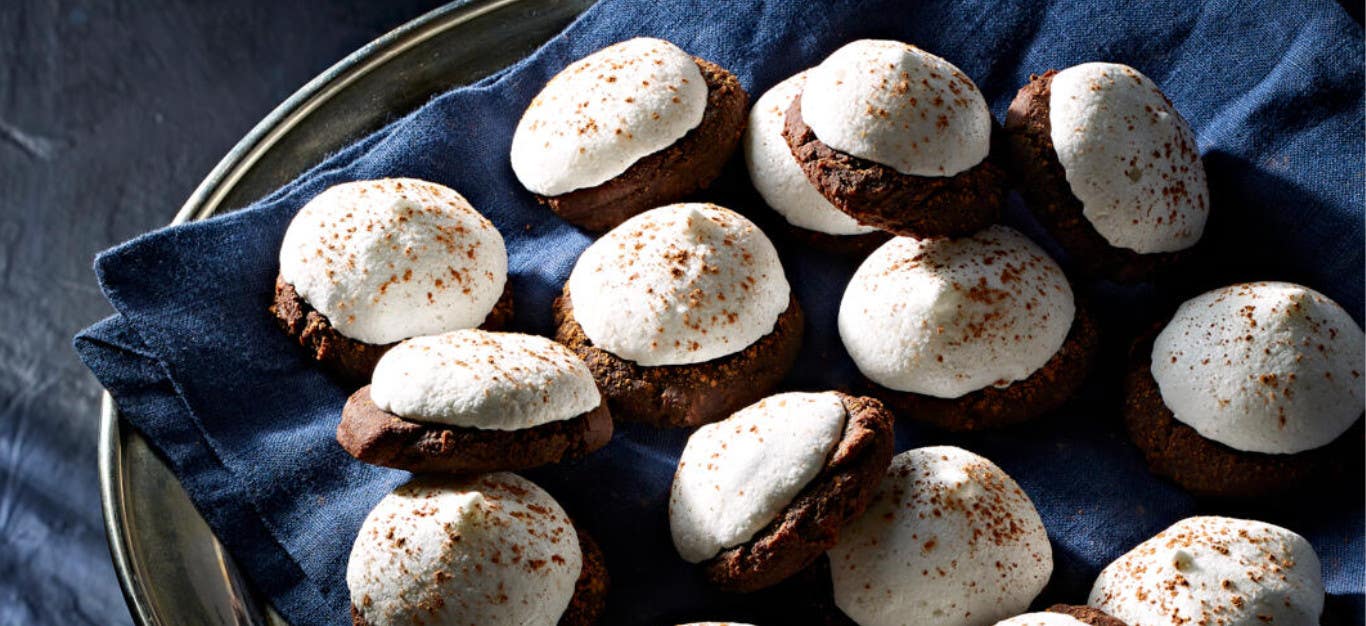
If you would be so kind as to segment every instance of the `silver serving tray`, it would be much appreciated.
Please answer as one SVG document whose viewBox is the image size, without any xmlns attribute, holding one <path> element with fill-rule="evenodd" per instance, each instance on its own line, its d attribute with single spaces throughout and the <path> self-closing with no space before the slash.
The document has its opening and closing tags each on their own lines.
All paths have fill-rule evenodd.
<svg viewBox="0 0 1366 626">
<path fill-rule="evenodd" d="M 361 48 L 306 84 L 255 126 L 210 172 L 175 216 L 173 225 L 241 208 L 276 189 L 344 145 L 425 103 L 431 96 L 454 86 L 471 83 L 519 60 L 559 32 L 594 0 L 476 0 L 452 2 L 408 23 Z M 112 561 L 135 622 L 140 625 L 245 625 L 286 623 L 249 587 L 170 470 L 141 437 L 120 418 L 112 398 L 106 393 L 102 402 L 99 462 L 103 511 Z"/>
</svg>

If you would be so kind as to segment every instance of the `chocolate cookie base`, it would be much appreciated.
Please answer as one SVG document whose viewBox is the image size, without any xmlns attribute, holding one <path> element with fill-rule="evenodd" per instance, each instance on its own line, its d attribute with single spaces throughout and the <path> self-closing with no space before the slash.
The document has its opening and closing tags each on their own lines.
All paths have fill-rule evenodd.
<svg viewBox="0 0 1366 626">
<path fill-rule="evenodd" d="M 576 529 L 582 553 L 582 568 L 570 603 L 557 622 L 558 626 L 590 626 L 597 623 L 605 609 L 607 594 L 610 588 L 610 578 L 604 555 L 597 543 L 591 536 L 576 525 Z"/>
<path fill-rule="evenodd" d="M 1364 431 L 1361 419 L 1328 446 L 1293 454 L 1268 454 L 1238 450 L 1202 436 L 1192 427 L 1177 420 L 1162 398 L 1159 388 L 1151 372 L 1151 353 L 1156 330 L 1136 341 L 1130 355 L 1130 368 L 1125 380 L 1124 419 L 1130 438 L 1142 452 L 1148 466 L 1153 473 L 1171 480 L 1193 494 L 1234 499 L 1249 499 L 1286 494 L 1298 488 L 1315 486 L 1346 474 L 1347 461 L 1362 448 Z"/>
<path fill-rule="evenodd" d="M 1056 604 L 1047 608 L 1046 612 L 1064 614 L 1092 626 L 1128 626 L 1126 623 L 1100 610 L 1087 606 Z"/>
<path fill-rule="evenodd" d="M 615 418 L 641 422 L 660 427 L 684 427 L 697 426 L 721 419 L 763 397 L 781 381 L 796 360 L 803 336 L 803 314 L 794 296 L 786 310 L 778 317 L 773 331 L 739 352 L 701 363 L 684 365 L 642 366 L 594 346 L 574 317 L 568 286 L 554 304 L 556 340 L 568 347 L 587 363 Z"/>
<path fill-rule="evenodd" d="M 837 542 L 840 530 L 864 512 L 889 465 L 894 451 L 894 417 L 877 399 L 840 394 L 847 413 L 843 435 L 818 475 L 779 513 L 776 519 L 745 543 L 725 550 L 703 564 L 704 576 L 714 585 L 729 592 L 749 592 L 777 584 L 809 566 Z"/>
<path fill-rule="evenodd" d="M 1051 139 L 1051 125 L 1049 120 L 1051 81 L 1058 71 L 1050 70 L 1041 76 L 1031 75 L 1030 82 L 1020 89 L 1009 107 L 1005 123 L 1004 142 L 1011 157 L 1008 162 L 1017 187 L 1034 215 L 1076 262 L 1077 269 L 1086 274 L 1128 283 L 1147 280 L 1173 268 L 1191 256 L 1191 249 L 1166 253 L 1141 254 L 1133 250 L 1111 245 L 1084 215 L 1082 202 L 1072 193 Z"/>
<path fill-rule="evenodd" d="M 379 345 L 351 339 L 335 329 L 327 318 L 317 311 L 302 298 L 290 283 L 277 276 L 274 300 L 269 310 L 283 330 L 307 350 L 310 356 L 328 371 L 349 385 L 360 385 L 368 382 L 380 357 L 398 342 Z M 511 282 L 507 280 L 502 294 L 479 329 L 494 331 L 504 328 L 513 316 L 513 300 Z"/>
<path fill-rule="evenodd" d="M 589 412 L 569 419 L 556 421 L 525 429 L 509 431 L 452 426 L 411 421 L 380 409 L 371 399 L 371 386 L 367 385 L 352 394 L 344 407 L 336 435 L 338 443 L 355 458 L 370 464 L 422 473 L 478 473 L 498 471 L 518 471 L 582 457 L 606 445 L 612 436 L 613 424 L 606 402 Z"/>
<path fill-rule="evenodd" d="M 974 431 L 1006 426 L 1028 420 L 1058 408 L 1074 395 L 1084 382 L 1096 358 L 1100 341 L 1098 327 L 1087 308 L 1078 303 L 1073 325 L 1059 350 L 1038 370 L 1026 378 L 1001 388 L 987 387 L 956 398 L 940 398 L 916 393 L 891 390 L 868 381 L 869 393 L 881 399 L 901 416 L 951 431 Z"/>
<path fill-rule="evenodd" d="M 557 622 L 557 626 L 590 626 L 598 621 L 605 608 L 607 593 L 610 587 L 610 580 L 604 556 L 596 542 L 584 531 L 576 526 L 577 533 L 582 553 L 582 568 L 569 604 Z M 353 603 L 350 610 L 353 626 L 370 626 Z"/>
<path fill-rule="evenodd" d="M 903 174 L 890 167 L 838 151 L 820 141 L 802 118 L 800 97 L 795 99 L 786 113 L 783 135 L 799 165 L 818 191 L 834 206 L 862 223 L 899 235 L 922 237 L 968 235 L 997 221 L 1007 196 L 1005 173 L 989 158 L 969 169 L 949 177 L 926 177 Z"/>
<path fill-rule="evenodd" d="M 709 185 L 719 174 L 740 140 L 747 122 L 748 96 L 734 75 L 713 63 L 694 57 L 708 88 L 707 101 L 702 119 L 698 125 L 673 144 L 638 160 L 623 173 L 602 184 L 553 196 L 537 196 L 538 200 L 567 221 L 589 231 L 604 231 L 643 211 L 676 201 Z"/>
</svg>

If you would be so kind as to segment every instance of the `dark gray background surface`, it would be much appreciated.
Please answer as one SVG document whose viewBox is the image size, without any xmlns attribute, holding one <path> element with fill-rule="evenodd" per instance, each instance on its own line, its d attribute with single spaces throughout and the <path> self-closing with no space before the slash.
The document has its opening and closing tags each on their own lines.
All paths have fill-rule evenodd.
<svg viewBox="0 0 1366 626">
<path fill-rule="evenodd" d="M 97 290 L 90 263 L 96 252 L 168 222 L 190 192 L 234 143 L 277 104 L 314 75 L 376 36 L 443 3 L 439 0 L 255 0 L 247 2 L 165 0 L 85 1 L 0 0 L 0 625 L 59 624 L 127 624 L 130 619 L 110 565 L 100 513 L 96 467 L 99 385 L 75 356 L 69 341 L 79 329 L 113 312 Z"/>
</svg>

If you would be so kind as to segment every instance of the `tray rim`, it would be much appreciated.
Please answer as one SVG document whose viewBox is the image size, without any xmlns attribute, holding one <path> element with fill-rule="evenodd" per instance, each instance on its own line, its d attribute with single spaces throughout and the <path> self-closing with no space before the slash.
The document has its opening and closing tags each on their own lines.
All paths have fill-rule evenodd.
<svg viewBox="0 0 1366 626">
<path fill-rule="evenodd" d="M 402 24 L 354 51 L 305 83 L 264 117 L 225 154 L 198 185 L 178 210 L 168 225 L 176 225 L 212 216 L 222 209 L 221 204 L 241 178 L 287 133 L 317 109 L 359 79 L 397 56 L 446 31 L 493 11 L 521 3 L 527 0 L 453 0 Z M 106 390 L 101 393 L 97 456 L 101 505 L 107 545 L 118 582 L 133 621 L 140 626 L 159 625 L 165 623 L 157 614 L 135 566 L 126 511 L 128 493 L 122 460 L 124 455 L 124 437 L 141 437 L 124 425 L 112 395 Z M 247 589 L 229 588 L 238 607 L 248 607 L 258 604 Z M 230 559 L 215 536 L 212 540 L 215 550 L 226 559 Z"/>
</svg>

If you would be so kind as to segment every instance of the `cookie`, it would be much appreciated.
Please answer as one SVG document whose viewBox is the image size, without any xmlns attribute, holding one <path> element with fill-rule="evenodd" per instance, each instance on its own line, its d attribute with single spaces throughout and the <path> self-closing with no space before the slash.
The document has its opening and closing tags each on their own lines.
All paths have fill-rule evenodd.
<svg viewBox="0 0 1366 626">
<path fill-rule="evenodd" d="M 889 236 L 875 227 L 860 224 L 853 218 L 833 206 L 811 182 L 798 164 L 783 135 L 787 111 L 801 92 L 806 73 L 802 72 L 782 81 L 760 96 L 751 110 L 743 142 L 744 155 L 751 183 L 768 205 L 783 217 L 794 237 L 821 248 L 844 253 L 869 252 Z"/>
<path fill-rule="evenodd" d="M 895 456 L 864 515 L 842 531 L 838 544 L 828 552 L 836 606 L 861 626 L 900 626 L 912 615 L 919 625 L 989 624 L 1024 611 L 1049 580 L 1053 566 L 1051 547 L 1041 519 L 1031 500 L 1009 476 L 989 460 L 960 448 L 941 446 L 909 450 Z"/>
<path fill-rule="evenodd" d="M 876 399 L 855 397 L 836 392 L 810 393 L 793 392 L 774 395 L 694 432 L 683 452 L 672 484 L 669 508 L 671 533 L 679 554 L 689 562 L 701 564 L 705 578 L 726 591 L 747 592 L 775 585 L 805 568 L 836 543 L 841 529 L 864 511 L 890 461 L 894 445 L 892 416 Z"/>
<path fill-rule="evenodd" d="M 582 554 L 582 567 L 569 605 L 561 615 L 557 626 L 590 626 L 596 623 L 605 610 L 610 581 L 605 556 L 595 540 L 586 532 L 576 526 L 576 532 Z"/>
<path fill-rule="evenodd" d="M 1203 165 L 1193 131 L 1158 87 L 1132 67 L 1111 63 L 1085 63 L 1059 72 L 1054 70 L 1033 77 L 1020 89 L 1007 111 L 1004 136 L 1017 185 L 1033 213 L 1085 273 L 1127 282 L 1149 279 L 1182 263 L 1202 236 L 1209 214 L 1209 194 Z"/>
<path fill-rule="evenodd" d="M 1320 561 L 1308 541 L 1292 531 L 1263 522 L 1222 517 L 1192 517 L 1180 521 L 1121 556 L 1101 571 L 1090 593 L 1088 604 L 1130 624 L 1218 624 L 1226 626 L 1260 626 L 1266 624 L 1318 624 L 1325 600 Z"/>
<path fill-rule="evenodd" d="M 613 431 L 611 415 L 586 365 L 564 346 L 542 337 L 468 330 L 404 341 L 381 358 L 372 383 L 355 392 L 344 406 L 336 440 L 352 455 L 368 463 L 416 472 L 469 473 L 525 469 L 582 457 L 608 443 Z"/>
<path fill-rule="evenodd" d="M 678 204 L 654 209 L 624 222 L 591 245 L 580 257 L 555 305 L 556 339 L 573 350 L 589 365 L 616 418 L 663 426 L 694 426 L 720 419 L 766 395 L 790 370 L 801 344 L 803 319 L 772 243 L 753 223 L 731 210 L 708 204 Z"/>
<path fill-rule="evenodd" d="M 807 178 L 833 206 L 860 223 L 901 235 L 921 237 L 967 235 L 997 220 L 1006 198 L 1005 172 L 989 160 L 993 120 L 983 97 L 973 82 L 946 60 L 899 41 L 859 40 L 844 46 L 806 74 L 805 85 L 785 114 L 783 137 Z"/>
<path fill-rule="evenodd" d="M 880 398 L 899 414 L 949 430 L 978 430 L 1021 422 L 1057 408 L 1079 389 L 1093 363 L 1099 342 L 1096 324 L 1076 302 L 1065 274 L 1045 252 L 1021 234 L 1004 226 L 992 226 L 968 238 L 893 239 L 869 256 L 851 278 L 841 302 L 837 324 L 843 344 L 861 373 L 870 381 L 868 393 Z"/>
<path fill-rule="evenodd" d="M 707 186 L 716 178 L 743 135 L 748 96 L 734 75 L 715 64 L 689 55 L 670 42 L 651 38 L 636 38 L 606 47 L 566 67 L 545 86 L 523 115 L 513 136 L 510 165 L 520 182 L 555 213 L 574 224 L 591 231 L 604 231 L 647 209 L 678 200 Z"/>
<path fill-rule="evenodd" d="M 346 572 L 353 625 L 362 626 L 421 623 L 435 625 L 553 623 L 583 625 L 594 623 L 601 611 L 607 582 L 603 561 L 592 542 L 579 542 L 584 531 L 577 529 L 558 503 L 540 487 L 513 473 L 494 473 L 466 479 L 421 477 L 399 487 L 379 502 L 366 518 L 353 545 Z"/>
<path fill-rule="evenodd" d="M 512 316 L 512 297 L 507 278 L 507 257 L 502 235 L 457 192 L 441 185 L 414 179 L 382 179 L 344 183 L 331 187 L 309 201 L 290 222 L 280 249 L 280 265 L 271 312 L 283 330 L 308 351 L 312 358 L 350 384 L 364 384 L 382 354 L 402 339 L 473 327 L 500 328 Z"/>
<path fill-rule="evenodd" d="M 1363 332 L 1348 313 L 1327 297 L 1304 286 L 1287 283 L 1246 283 L 1211 291 L 1184 303 L 1160 332 L 1135 342 L 1126 379 L 1124 417 L 1130 435 L 1152 470 L 1199 495 L 1257 498 L 1309 485 L 1339 470 L 1361 448 L 1361 428 L 1352 428 L 1362 417 Z"/>
</svg>

